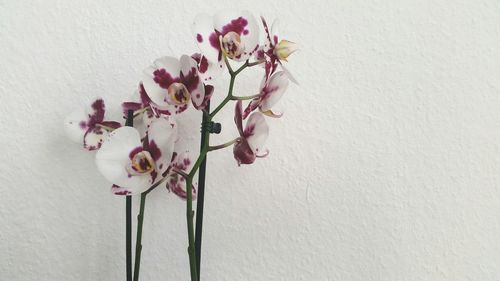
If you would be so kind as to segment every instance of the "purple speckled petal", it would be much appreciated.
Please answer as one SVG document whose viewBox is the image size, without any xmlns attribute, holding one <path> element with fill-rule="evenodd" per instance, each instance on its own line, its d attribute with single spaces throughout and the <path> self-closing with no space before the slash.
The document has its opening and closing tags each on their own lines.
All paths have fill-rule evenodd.
<svg viewBox="0 0 500 281">
<path fill-rule="evenodd" d="M 243 61 L 247 59 L 257 51 L 259 47 L 259 26 L 254 16 L 250 12 L 246 11 L 239 12 L 232 10 L 221 10 L 213 16 L 214 28 L 223 36 L 230 32 L 235 32 L 240 36 L 241 42 L 244 46 L 244 50 L 241 56 L 233 58 L 234 60 Z"/>
<path fill-rule="evenodd" d="M 148 144 L 146 148 L 150 153 L 155 162 L 155 169 L 156 173 L 160 175 L 167 170 L 171 163 L 172 156 L 174 152 L 174 144 L 177 139 L 178 135 L 177 131 L 177 127 L 173 120 L 174 119 L 162 117 L 161 118 L 157 118 L 152 121 L 147 131 L 148 139 Z"/>
<path fill-rule="evenodd" d="M 260 89 L 261 96 L 261 100 L 260 109 L 264 112 L 269 111 L 281 98 L 285 92 L 289 84 L 289 80 L 284 71 L 279 71 L 272 75 L 269 80 L 267 80 L 264 86 Z"/>
<path fill-rule="evenodd" d="M 258 98 L 251 100 L 246 109 L 244 110 L 243 115 L 243 119 L 246 119 L 250 114 L 251 113 L 257 108 L 258 108 L 261 102 L 261 98 L 259 96 Z"/>
<path fill-rule="evenodd" d="M 112 193 L 116 195 L 131 195 L 131 193 L 128 189 L 121 187 L 117 185 L 112 185 L 111 190 Z"/>
<path fill-rule="evenodd" d="M 95 128 L 96 124 L 103 122 L 105 112 L 105 108 L 104 101 L 100 98 L 95 99 L 88 108 L 82 109 L 73 110 L 69 116 L 65 119 L 64 124 L 65 131 L 67 136 L 73 141 L 79 143 L 83 145 L 84 137 L 88 130 Z"/>
<path fill-rule="evenodd" d="M 214 62 L 220 61 L 221 56 L 220 45 L 218 39 L 218 35 L 214 29 L 213 21 L 212 17 L 206 14 L 199 14 L 195 19 L 191 27 L 193 35 L 202 53 L 209 61 Z"/>
<path fill-rule="evenodd" d="M 248 142 L 248 144 L 252 150 L 256 154 L 260 154 L 269 134 L 269 128 L 266 122 L 265 118 L 262 113 L 258 112 L 253 112 L 249 117 L 247 121 L 243 136 L 245 137 Z"/>
<path fill-rule="evenodd" d="M 181 81 L 186 87 L 190 93 L 190 95 L 193 105 L 198 109 L 204 101 L 205 93 L 205 88 L 198 74 L 197 68 L 197 64 L 195 60 L 189 56 L 183 55 L 180 60 L 181 66 L 181 75 L 182 73 Z"/>
<path fill-rule="evenodd" d="M 184 200 L 188 199 L 187 198 L 186 186 L 186 182 L 185 178 L 177 174 L 173 173 L 171 174 L 170 174 L 166 184 L 166 188 L 180 198 Z M 194 183 L 193 182 L 192 193 L 192 199 L 196 201 L 196 187 Z"/>
<path fill-rule="evenodd" d="M 204 83 L 212 85 L 218 77 L 222 74 L 225 69 L 225 64 L 216 60 L 212 61 L 208 59 L 200 54 L 193 54 L 192 57 L 197 63 L 198 70 L 198 74 Z"/>
<path fill-rule="evenodd" d="M 242 116 L 243 115 L 242 108 L 242 101 L 240 100 L 236 101 L 235 110 L 234 120 L 238 130 L 240 136 L 243 136 L 244 132 L 243 133 Z"/>
<path fill-rule="evenodd" d="M 167 189 L 175 194 L 182 199 L 187 199 L 186 186 L 186 182 L 184 178 L 175 172 L 171 171 L 169 175 L 169 179 L 167 180 L 166 187 Z M 172 165 L 177 170 L 187 172 L 190 168 L 192 164 L 192 160 L 190 155 L 188 151 L 178 154 L 174 153 L 175 157 Z M 196 197 L 196 190 L 193 185 L 192 194 L 194 200 Z"/>
<path fill-rule="evenodd" d="M 214 92 L 214 87 L 210 85 L 206 85 L 204 86 L 205 92 L 204 99 L 200 105 L 198 106 L 194 105 L 197 110 L 201 110 L 205 108 L 210 100 L 212 95 Z"/>
<path fill-rule="evenodd" d="M 251 164 L 255 161 L 256 157 L 255 153 L 253 152 L 248 143 L 244 138 L 240 138 L 233 148 L 233 153 L 234 157 L 239 165 L 244 164 Z"/>
<path fill-rule="evenodd" d="M 153 103 L 160 108 L 166 108 L 170 105 L 168 101 L 168 88 L 172 83 L 180 81 L 180 63 L 178 59 L 171 57 L 163 57 L 155 60 L 154 64 L 143 71 L 142 84 L 146 93 Z"/>
<path fill-rule="evenodd" d="M 101 128 L 97 127 L 93 128 L 88 129 L 84 136 L 83 147 L 89 151 L 96 150 L 100 148 L 104 140 L 108 135 L 107 131 Z"/>
<path fill-rule="evenodd" d="M 89 113 L 88 123 L 89 127 L 104 120 L 105 109 L 105 105 L 103 100 L 99 98 L 92 102 L 91 106 L 91 110 Z"/>
</svg>

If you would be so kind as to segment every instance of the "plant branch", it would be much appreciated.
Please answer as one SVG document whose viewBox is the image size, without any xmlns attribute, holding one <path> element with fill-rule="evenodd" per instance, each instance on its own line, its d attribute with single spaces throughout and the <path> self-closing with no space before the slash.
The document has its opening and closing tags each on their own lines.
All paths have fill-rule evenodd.
<svg viewBox="0 0 500 281">
<path fill-rule="evenodd" d="M 260 60 L 250 63 L 248 63 L 248 67 L 256 66 L 257 65 L 261 64 L 265 62 L 265 60 Z"/>
<path fill-rule="evenodd" d="M 139 279 L 140 264 L 142 248 L 142 236 L 143 222 L 144 216 L 145 202 L 147 194 L 142 192 L 141 196 L 140 207 L 139 213 L 137 217 L 138 222 L 137 226 L 136 245 L 135 255 L 134 276 L 133 281 L 138 281 Z"/>
<path fill-rule="evenodd" d="M 209 146 L 208 151 L 212 151 L 222 149 L 230 146 L 237 142 L 239 138 L 237 138 L 230 141 L 219 145 L 213 146 Z"/>
<path fill-rule="evenodd" d="M 172 169 L 173 172 L 178 174 L 185 178 L 186 179 L 187 179 L 189 175 L 183 171 L 179 170 L 175 168 Z"/>
<path fill-rule="evenodd" d="M 95 126 L 103 129 L 109 132 L 111 132 L 115 130 L 115 128 L 114 128 L 100 124 L 101 123 L 97 123 L 96 125 L 95 123 Z"/>
<path fill-rule="evenodd" d="M 196 173 L 206 156 L 209 150 L 209 134 L 208 130 L 203 130 L 204 141 L 199 156 L 188 175 L 186 182 L 186 192 L 187 196 L 186 201 L 186 215 L 188 235 L 188 251 L 191 277 L 191 281 L 198 281 L 195 247 L 194 226 L 193 220 L 194 216 L 192 205 L 193 197 L 192 199 L 193 179 Z M 221 109 L 232 99 L 232 95 L 236 76 L 248 66 L 249 64 L 248 60 L 240 67 L 235 71 L 232 70 L 226 57 L 225 58 L 225 62 L 228 67 L 231 79 L 227 96 L 215 109 L 215 110 L 208 115 L 205 122 L 210 122 Z M 155 188 L 153 187 L 149 189 Z"/>
<path fill-rule="evenodd" d="M 254 99 L 260 96 L 260 94 L 254 94 L 256 95 L 246 96 L 233 96 L 232 95 L 231 100 L 249 100 Z"/>
</svg>

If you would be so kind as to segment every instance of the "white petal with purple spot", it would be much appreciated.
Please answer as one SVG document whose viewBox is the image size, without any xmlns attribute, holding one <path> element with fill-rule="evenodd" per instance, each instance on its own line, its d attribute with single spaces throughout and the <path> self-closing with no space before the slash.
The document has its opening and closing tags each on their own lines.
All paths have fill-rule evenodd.
<svg viewBox="0 0 500 281">
<path fill-rule="evenodd" d="M 262 113 L 258 112 L 253 112 L 249 117 L 245 129 L 244 134 L 247 141 L 250 147 L 255 154 L 258 154 L 263 151 L 263 147 L 268 137 L 269 133 L 269 128 L 266 122 L 265 118 Z"/>
<path fill-rule="evenodd" d="M 137 174 L 131 175 L 128 168 L 130 167 L 131 161 L 130 157 L 132 152 L 138 149 L 142 149 L 142 146 L 139 133 L 137 130 L 131 127 L 122 127 L 110 133 L 108 137 L 104 142 L 99 150 L 96 154 L 96 160 L 97 168 L 106 179 L 113 184 L 123 187 L 133 194 L 140 193 L 148 189 L 152 182 L 151 176 L 149 173 L 143 174 Z"/>
</svg>

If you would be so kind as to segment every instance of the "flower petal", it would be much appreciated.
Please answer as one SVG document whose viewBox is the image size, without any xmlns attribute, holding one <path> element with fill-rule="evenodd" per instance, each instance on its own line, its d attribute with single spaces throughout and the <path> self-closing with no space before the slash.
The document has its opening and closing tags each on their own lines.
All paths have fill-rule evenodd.
<svg viewBox="0 0 500 281">
<path fill-rule="evenodd" d="M 242 116 L 242 102 L 243 101 L 239 100 L 236 102 L 235 109 L 235 113 L 234 120 L 238 130 L 240 136 L 243 136 L 244 131 L 243 133 Z"/>
<path fill-rule="evenodd" d="M 221 56 L 219 40 L 218 36 L 214 29 L 213 21 L 212 17 L 206 14 L 199 14 L 195 19 L 192 25 L 191 29 L 194 36 L 202 53 L 209 61 L 214 62 L 222 61 Z"/>
<path fill-rule="evenodd" d="M 178 174 L 174 173 L 172 173 L 169 177 L 166 186 L 167 189 L 172 192 L 180 198 L 186 200 L 187 198 L 186 186 L 186 182 L 185 178 Z M 194 183 L 193 182 L 192 191 L 192 199 L 195 200 L 196 198 L 196 188 Z"/>
<path fill-rule="evenodd" d="M 265 85 L 261 90 L 262 100 L 260 105 L 260 109 L 265 112 L 271 109 L 281 98 L 285 92 L 288 86 L 289 82 L 288 78 L 284 71 L 279 71 L 272 75 Z"/>
<path fill-rule="evenodd" d="M 87 120 L 88 114 L 82 109 L 78 109 L 80 110 L 75 110 L 65 119 L 64 124 L 65 131 L 68 138 L 75 142 L 79 143 L 83 143 L 83 138 L 85 134 L 88 129 Z"/>
<path fill-rule="evenodd" d="M 186 182 L 184 178 L 180 175 L 172 171 L 171 171 L 166 185 L 167 189 L 175 194 L 179 197 L 183 199 L 187 199 L 186 186 Z M 181 171 L 186 172 L 190 169 L 192 162 L 189 152 L 186 151 L 180 154 L 174 153 L 175 157 L 173 167 L 177 170 Z M 193 183 L 192 194 L 194 200 L 196 197 L 196 190 Z"/>
<path fill-rule="evenodd" d="M 131 175 L 128 170 L 128 168 L 131 163 L 131 156 L 135 151 L 142 150 L 142 146 L 139 133 L 137 130 L 131 127 L 122 127 L 110 133 L 108 137 L 103 143 L 101 147 L 96 154 L 96 160 L 97 168 L 106 179 L 113 184 L 120 186 L 128 190 L 131 194 L 135 194 L 143 192 L 149 188 L 152 183 L 152 178 L 150 173 L 135 175 Z"/>
<path fill-rule="evenodd" d="M 117 185 L 112 185 L 111 190 L 112 193 L 116 195 L 131 195 L 131 193 L 125 188 L 121 187 Z"/>
<path fill-rule="evenodd" d="M 153 65 L 143 71 L 142 83 L 149 98 L 160 108 L 165 108 L 169 106 L 168 100 L 168 88 L 171 84 L 180 80 L 180 73 L 181 67 L 178 59 L 171 57 L 163 57 L 156 60 Z"/>
<path fill-rule="evenodd" d="M 183 55 L 180 60 L 182 77 L 182 82 L 186 87 L 190 93 L 191 99 L 195 108 L 199 109 L 204 100 L 205 92 L 205 88 L 198 74 L 197 67 L 197 63 L 194 59 L 187 55 Z"/>
<path fill-rule="evenodd" d="M 163 117 L 157 118 L 151 122 L 147 132 L 148 138 L 148 142 L 147 149 L 150 153 L 155 162 L 155 170 L 158 175 L 162 175 L 168 168 L 170 164 L 174 150 L 174 145 L 177 138 L 177 127 L 173 121 L 168 118 Z"/>
<path fill-rule="evenodd" d="M 199 54 L 193 54 L 192 57 L 197 62 L 198 74 L 205 84 L 213 84 L 218 76 L 219 77 L 225 68 L 225 64 L 216 60 L 212 61 L 206 58 L 208 57 Z"/>
<path fill-rule="evenodd" d="M 104 120 L 105 109 L 105 105 L 103 100 L 99 98 L 94 101 L 91 105 L 91 109 L 88 115 L 88 125 L 91 126 Z"/>
<path fill-rule="evenodd" d="M 89 108 L 75 110 L 65 119 L 64 124 L 66 135 L 73 141 L 80 143 L 82 143 L 85 134 L 89 128 L 94 128 L 95 124 L 102 122 L 104 118 L 105 110 L 105 106 L 104 102 L 101 98 L 97 98 L 96 100 L 92 102 Z"/>
<path fill-rule="evenodd" d="M 205 94 L 204 99 L 200 105 L 198 106 L 195 105 L 195 108 L 198 110 L 203 110 L 207 105 L 210 100 L 212 95 L 214 91 L 214 87 L 211 85 L 205 85 L 204 88 Z"/>
<path fill-rule="evenodd" d="M 244 132 L 244 136 L 248 142 L 249 146 L 255 154 L 259 154 L 263 149 L 262 149 L 267 139 L 269 132 L 269 128 L 266 122 L 265 118 L 262 113 L 258 112 L 254 112 L 249 116 Z"/>
<path fill-rule="evenodd" d="M 260 105 L 261 101 L 260 97 L 252 100 L 251 100 L 244 112 L 243 115 L 243 119 L 246 119 L 250 114 L 251 113 Z"/>
<path fill-rule="evenodd" d="M 249 145 L 247 140 L 243 138 L 240 138 L 233 148 L 233 153 L 234 157 L 237 161 L 239 167 L 242 164 L 251 164 L 255 161 L 256 157 L 255 153 L 254 153 Z"/>
<path fill-rule="evenodd" d="M 215 29 L 223 36 L 230 32 L 236 32 L 240 37 L 240 39 L 244 46 L 244 51 L 240 57 L 234 59 L 238 61 L 243 61 L 247 59 L 256 52 L 259 46 L 259 26 L 254 16 L 250 12 L 246 11 L 241 12 L 225 9 L 227 10 L 222 10 L 215 14 L 213 21 Z"/>
<path fill-rule="evenodd" d="M 283 64 L 284 63 L 279 62 L 282 69 L 285 73 L 290 81 L 292 81 L 294 84 L 299 85 L 298 81 L 296 79 L 292 74 Z"/>
<path fill-rule="evenodd" d="M 272 42 L 274 46 L 278 44 L 279 36 L 279 20 L 277 19 L 275 19 L 272 24 L 270 33 L 271 41 Z"/>
<path fill-rule="evenodd" d="M 93 151 L 91 150 L 96 150 L 100 148 L 104 140 L 108 135 L 107 131 L 101 128 L 97 127 L 93 128 L 91 128 L 86 132 L 84 136 L 83 147 L 88 150 Z"/>
</svg>

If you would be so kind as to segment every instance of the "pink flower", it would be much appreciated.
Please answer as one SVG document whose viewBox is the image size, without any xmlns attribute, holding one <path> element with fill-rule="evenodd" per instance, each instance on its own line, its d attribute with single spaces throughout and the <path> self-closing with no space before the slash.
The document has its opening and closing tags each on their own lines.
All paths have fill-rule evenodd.
<svg viewBox="0 0 500 281">
<path fill-rule="evenodd" d="M 168 118 L 162 117 L 152 121 L 147 131 L 146 137 L 142 143 L 141 137 L 138 131 L 132 127 L 122 127 L 112 132 L 104 142 L 96 155 L 96 162 L 98 169 L 105 178 L 113 184 L 112 190 L 115 194 L 124 195 L 128 195 L 142 193 L 162 178 L 163 175 L 168 172 L 174 151 L 174 144 L 177 138 L 177 127 Z"/>
<path fill-rule="evenodd" d="M 289 83 L 289 79 L 283 71 L 275 72 L 268 80 L 266 76 L 262 81 L 260 88 L 260 95 L 256 98 L 251 101 L 248 106 L 245 110 L 243 114 L 243 120 L 253 111 L 257 108 L 259 108 L 259 111 L 268 116 L 278 118 L 282 116 L 283 114 L 272 110 L 272 108 L 281 98 L 286 90 Z"/>
<path fill-rule="evenodd" d="M 286 40 L 279 40 L 278 27 L 278 22 L 276 19 L 273 23 L 270 29 L 265 19 L 261 16 L 262 23 L 264 27 L 265 35 L 265 44 L 260 48 L 256 54 L 256 59 L 266 61 L 265 66 L 266 71 L 266 75 L 269 76 L 275 72 L 279 64 L 283 70 L 288 77 L 291 81 L 297 84 L 296 80 L 288 70 L 283 65 L 282 61 L 287 61 L 287 58 L 293 53 L 298 50 L 298 46 L 296 43 Z"/>
<path fill-rule="evenodd" d="M 258 112 L 254 112 L 248 119 L 244 130 L 242 122 L 243 118 L 242 105 L 242 101 L 238 101 L 236 104 L 234 121 L 235 121 L 240 136 L 237 140 L 234 146 L 233 151 L 234 156 L 238 163 L 238 165 L 243 164 L 252 164 L 256 158 L 266 157 L 269 153 L 267 149 L 263 154 L 258 154 L 263 150 L 262 148 L 269 134 L 269 128 L 262 113 Z"/>
<path fill-rule="evenodd" d="M 100 98 L 99 98 L 92 102 L 90 108 L 77 110 L 73 111 L 66 119 L 64 123 L 67 136 L 72 140 L 79 143 L 82 143 L 84 148 L 88 150 L 96 150 L 100 148 L 103 141 L 110 131 L 120 127 L 120 123 L 113 121 L 104 121 L 105 113 L 105 106 L 104 101 Z"/>
<path fill-rule="evenodd" d="M 172 113 L 180 113 L 187 109 L 190 99 L 197 110 L 203 109 L 206 105 L 213 91 L 213 87 L 204 85 L 199 76 L 197 62 L 192 58 L 184 54 L 179 60 L 172 57 L 163 57 L 156 60 L 153 65 L 143 71 L 142 85 L 144 90 L 154 107 Z"/>
<path fill-rule="evenodd" d="M 259 46 L 259 28 L 257 22 L 252 14 L 247 11 L 239 12 L 231 10 L 221 10 L 212 17 L 206 14 L 201 14 L 197 16 L 192 26 L 193 34 L 202 53 L 200 61 L 203 66 L 200 70 L 200 74 L 206 82 L 213 79 L 224 69 L 224 55 L 231 59 L 238 61 L 245 61 L 255 53 Z"/>
</svg>

